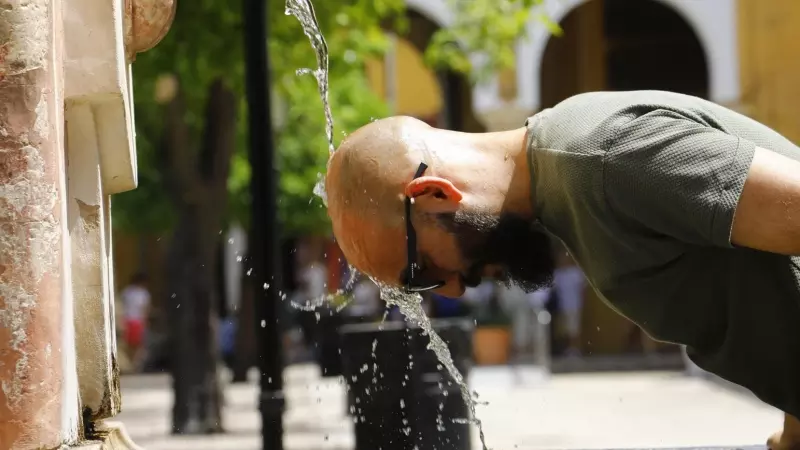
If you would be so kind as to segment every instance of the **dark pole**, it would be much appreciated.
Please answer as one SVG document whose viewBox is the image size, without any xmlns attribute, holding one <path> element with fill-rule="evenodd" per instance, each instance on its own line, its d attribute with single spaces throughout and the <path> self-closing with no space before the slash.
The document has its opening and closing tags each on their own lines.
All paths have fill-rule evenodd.
<svg viewBox="0 0 800 450">
<path fill-rule="evenodd" d="M 259 403 L 262 419 L 262 450 L 283 450 L 283 428 L 282 417 L 285 406 L 282 375 L 283 359 L 278 319 L 280 303 L 280 241 L 277 217 L 277 172 L 274 164 L 275 160 L 270 105 L 269 63 L 267 41 L 267 0 L 243 0 L 243 7 L 246 71 L 246 86 L 248 106 L 249 156 L 251 167 L 251 209 L 252 219 L 249 241 L 255 312 L 255 323 L 258 340 L 258 363 L 260 371 L 260 399 Z"/>
<path fill-rule="evenodd" d="M 463 131 L 462 104 L 460 85 L 460 80 L 453 72 L 446 70 L 438 72 L 438 76 L 443 95 L 443 106 L 440 118 L 442 122 L 439 126 L 448 129 L 458 131 Z"/>
</svg>

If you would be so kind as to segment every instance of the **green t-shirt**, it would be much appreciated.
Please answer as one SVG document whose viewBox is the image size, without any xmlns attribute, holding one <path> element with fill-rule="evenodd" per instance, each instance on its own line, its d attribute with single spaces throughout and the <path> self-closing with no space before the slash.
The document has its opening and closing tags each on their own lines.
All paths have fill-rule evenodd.
<svg viewBox="0 0 800 450">
<path fill-rule="evenodd" d="M 698 366 L 747 388 L 764 401 L 800 418 L 800 258 L 734 247 L 730 241 L 731 222 L 757 145 L 800 161 L 800 149 L 775 131 L 738 113 L 699 98 L 659 91 L 589 93 L 575 96 L 528 119 L 528 141 L 535 212 L 540 225 L 561 240 L 584 271 L 592 287 L 608 305 L 643 328 L 653 339 L 686 345 L 689 355 Z"/>
</svg>

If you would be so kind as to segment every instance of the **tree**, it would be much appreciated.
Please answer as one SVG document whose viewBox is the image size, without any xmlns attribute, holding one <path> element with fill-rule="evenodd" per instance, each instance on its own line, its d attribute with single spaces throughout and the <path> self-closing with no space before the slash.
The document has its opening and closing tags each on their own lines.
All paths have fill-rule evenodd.
<svg viewBox="0 0 800 450">
<path fill-rule="evenodd" d="M 215 334 L 210 324 L 215 317 L 213 278 L 216 274 L 214 252 L 226 221 L 249 223 L 249 168 L 246 157 L 245 120 L 234 120 L 245 112 L 243 93 L 244 75 L 240 6 L 223 0 L 180 1 L 172 29 L 156 48 L 139 56 L 133 68 L 140 188 L 116 197 L 114 215 L 116 228 L 134 232 L 162 232 L 173 230 L 169 260 L 170 299 L 166 302 L 172 319 L 173 379 L 176 395 L 173 420 L 174 432 L 211 432 L 221 430 Z M 329 226 L 322 203 L 310 194 L 329 156 L 321 104 L 313 78 L 297 76 L 296 69 L 316 66 L 313 52 L 297 21 L 284 15 L 284 0 L 269 1 L 273 89 L 286 106 L 285 126 L 276 133 L 281 178 L 279 208 L 284 231 L 292 234 L 325 232 Z M 388 46 L 382 27 L 388 22 L 402 32 L 405 23 L 404 0 L 347 0 L 314 4 L 330 53 L 330 98 L 336 123 L 336 143 L 347 133 L 388 112 L 385 103 L 369 89 L 363 65 L 367 59 L 380 56 Z M 438 32 L 426 54 L 430 64 L 472 74 L 476 81 L 494 69 L 506 67 L 513 61 L 512 44 L 523 30 L 531 7 L 544 0 L 451 0 L 456 13 L 455 27 Z M 486 56 L 484 66 L 473 68 L 465 54 L 482 51 Z M 172 75 L 178 84 L 171 86 L 164 75 Z"/>
<path fill-rule="evenodd" d="M 215 329 L 218 265 L 217 253 L 221 230 L 228 215 L 228 188 L 232 158 L 237 150 L 237 135 L 242 132 L 237 118 L 241 105 L 241 48 L 236 28 L 240 15 L 224 10 L 219 2 L 186 3 L 178 10 L 173 28 L 156 52 L 138 61 L 135 82 L 138 141 L 142 165 L 140 172 L 142 188 L 127 196 L 120 196 L 122 225 L 141 230 L 173 229 L 167 260 L 167 284 L 170 295 L 165 304 L 170 325 L 169 344 L 171 349 L 170 368 L 173 380 L 174 398 L 172 427 L 173 433 L 210 433 L 223 431 L 221 412 L 222 394 L 217 371 L 219 357 Z M 195 32 L 202 23 L 206 34 Z"/>
</svg>

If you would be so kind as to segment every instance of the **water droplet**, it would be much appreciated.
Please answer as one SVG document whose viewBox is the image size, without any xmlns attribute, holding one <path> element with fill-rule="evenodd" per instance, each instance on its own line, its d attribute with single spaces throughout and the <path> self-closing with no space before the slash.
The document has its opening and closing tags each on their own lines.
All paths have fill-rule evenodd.
<svg viewBox="0 0 800 450">
<path fill-rule="evenodd" d="M 265 328 L 266 324 L 266 321 L 265 320 L 261 320 L 261 323 L 260 324 L 262 328 Z"/>
</svg>

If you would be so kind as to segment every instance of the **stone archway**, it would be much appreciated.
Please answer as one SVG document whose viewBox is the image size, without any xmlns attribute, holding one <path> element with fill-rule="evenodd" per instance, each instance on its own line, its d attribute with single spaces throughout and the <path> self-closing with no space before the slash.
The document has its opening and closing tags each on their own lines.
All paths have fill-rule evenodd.
<svg viewBox="0 0 800 450">
<path fill-rule="evenodd" d="M 374 88 L 386 92 L 386 83 L 391 83 L 395 86 L 394 114 L 411 115 L 438 127 L 473 132 L 485 131 L 483 127 L 474 114 L 472 108 L 472 89 L 465 77 L 451 72 L 435 72 L 423 63 L 423 55 L 434 33 L 439 30 L 441 23 L 450 23 L 448 9 L 435 1 L 431 3 L 409 1 L 406 12 L 409 23 L 408 31 L 395 37 L 395 52 L 389 63 L 374 61 L 367 65 L 367 71 Z M 387 69 L 392 71 L 394 75 L 387 73 Z"/>
<path fill-rule="evenodd" d="M 626 8 L 635 8 L 640 3 L 655 3 L 672 11 L 693 31 L 706 56 L 708 75 L 708 99 L 718 103 L 734 106 L 739 102 L 741 94 L 737 21 L 737 0 L 706 0 L 702 1 L 684 0 L 628 0 L 623 2 Z M 527 35 L 520 43 L 517 54 L 522 63 L 517 66 L 518 99 L 512 104 L 518 109 L 530 114 L 542 108 L 540 71 L 546 47 L 550 44 L 550 33 L 546 26 L 537 19 L 533 17 L 529 23 Z M 573 11 L 601 0 L 545 0 L 540 11 L 552 20 L 560 23 Z M 481 114 L 497 109 L 502 102 L 497 98 L 496 87 L 489 85 L 479 89 L 475 99 L 481 100 L 477 106 Z"/>
<path fill-rule="evenodd" d="M 652 0 L 591 0 L 569 11 L 560 22 L 565 33 L 563 37 L 549 39 L 543 52 L 540 67 L 540 108 L 547 108 L 572 95 L 583 92 L 603 90 L 613 91 L 651 89 L 674 91 L 709 98 L 709 70 L 705 49 L 690 23 L 677 11 L 663 2 Z"/>
</svg>

